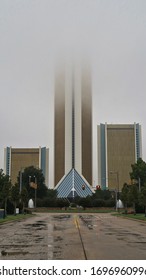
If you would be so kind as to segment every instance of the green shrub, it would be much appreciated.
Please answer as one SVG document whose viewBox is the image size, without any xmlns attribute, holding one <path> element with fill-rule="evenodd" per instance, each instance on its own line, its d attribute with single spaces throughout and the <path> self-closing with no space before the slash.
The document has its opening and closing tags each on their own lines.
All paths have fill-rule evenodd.
<svg viewBox="0 0 146 280">
<path fill-rule="evenodd" d="M 14 205 L 9 199 L 7 202 L 7 214 L 13 214 L 14 212 Z"/>
<path fill-rule="evenodd" d="M 57 207 L 61 208 L 66 207 L 70 206 L 69 205 L 69 203 L 67 199 L 59 198 L 57 200 Z"/>
<path fill-rule="evenodd" d="M 105 201 L 102 199 L 94 199 L 92 202 L 92 206 L 95 207 L 104 207 L 105 205 Z"/>
<path fill-rule="evenodd" d="M 105 207 L 115 207 L 115 200 L 111 199 L 107 200 L 105 202 Z"/>
<path fill-rule="evenodd" d="M 45 198 L 44 201 L 44 207 L 56 207 L 57 203 L 57 202 L 56 198 Z"/>
</svg>

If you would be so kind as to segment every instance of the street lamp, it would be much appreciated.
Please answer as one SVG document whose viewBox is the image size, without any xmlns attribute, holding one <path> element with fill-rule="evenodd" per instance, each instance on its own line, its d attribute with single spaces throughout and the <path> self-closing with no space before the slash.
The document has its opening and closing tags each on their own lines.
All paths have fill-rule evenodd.
<svg viewBox="0 0 146 280">
<path fill-rule="evenodd" d="M 109 171 L 110 174 L 116 174 L 117 178 L 117 185 L 115 191 L 115 195 L 116 197 L 115 196 L 116 202 L 116 212 L 117 210 L 117 203 L 119 196 L 119 172 L 117 171 Z M 118 196 L 118 197 L 117 198 L 117 196 Z M 118 207 L 118 209 L 119 209 L 119 208 Z"/>
<path fill-rule="evenodd" d="M 22 187 L 22 177 L 24 170 L 25 169 L 21 167 L 19 174 L 20 174 L 20 178 L 18 179 L 20 179 L 19 184 L 20 182 L 19 186 L 20 192 L 21 195 Z"/>
</svg>

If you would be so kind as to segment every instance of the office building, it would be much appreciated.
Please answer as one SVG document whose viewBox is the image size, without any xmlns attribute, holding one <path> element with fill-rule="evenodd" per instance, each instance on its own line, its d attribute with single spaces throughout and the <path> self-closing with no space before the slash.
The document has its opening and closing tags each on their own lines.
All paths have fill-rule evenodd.
<svg viewBox="0 0 146 280">
<path fill-rule="evenodd" d="M 92 184 L 92 97 L 91 74 L 88 65 L 71 65 L 65 63 L 57 67 L 55 78 L 55 106 L 54 137 L 54 171 L 55 185 L 59 193 L 59 196 L 68 197 L 71 193 L 75 195 L 84 196 L 92 193 L 90 187 Z M 87 187 L 82 191 L 82 185 Z"/>
<path fill-rule="evenodd" d="M 41 148 L 42 147 L 36 148 L 18 148 L 6 147 L 4 151 L 4 173 L 10 176 L 13 185 L 17 182 L 17 178 L 19 174 L 19 172 L 23 172 L 23 171 L 26 167 L 33 166 L 36 168 L 40 168 L 42 171 L 45 178 L 45 183 L 47 187 L 48 185 L 48 167 L 49 155 L 49 151 L 50 150 L 45 147 Z"/>
<path fill-rule="evenodd" d="M 105 124 L 107 123 L 98 125 L 97 143 L 98 145 L 98 182 L 102 189 L 113 189 L 118 188 L 120 191 L 125 182 L 130 184 L 130 176 L 129 174 L 132 170 L 130 165 L 136 163 L 138 158 L 142 157 L 142 150 L 141 131 L 141 127 L 138 123 L 130 124 Z"/>
</svg>

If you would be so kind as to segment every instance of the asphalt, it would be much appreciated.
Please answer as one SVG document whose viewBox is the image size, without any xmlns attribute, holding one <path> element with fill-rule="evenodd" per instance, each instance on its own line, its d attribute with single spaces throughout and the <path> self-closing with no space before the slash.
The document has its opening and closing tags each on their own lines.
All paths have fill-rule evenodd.
<svg viewBox="0 0 146 280">
<path fill-rule="evenodd" d="M 87 214 L 50 213 L 39 213 L 28 219 L 17 221 L 13 223 L 0 225 L 0 259 L 3 260 L 17 259 L 32 260 L 82 260 L 86 259 L 91 260 L 146 260 L 146 223 L 139 221 L 124 219 L 107 214 Z"/>
</svg>

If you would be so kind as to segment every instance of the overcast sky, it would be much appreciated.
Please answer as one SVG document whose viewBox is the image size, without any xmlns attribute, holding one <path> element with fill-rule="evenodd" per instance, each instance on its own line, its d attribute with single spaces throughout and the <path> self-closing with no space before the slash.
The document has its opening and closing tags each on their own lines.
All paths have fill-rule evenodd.
<svg viewBox="0 0 146 280">
<path fill-rule="evenodd" d="M 94 126 L 101 122 L 114 123 L 132 123 L 137 122 L 142 125 L 142 142 L 143 158 L 146 162 L 146 48 L 146 0 L 12 0 L 0 0 L 0 167 L 3 167 L 4 147 L 8 146 L 17 147 L 31 147 L 46 146 L 51 148 L 52 144 L 53 86 L 52 77 L 54 61 L 58 54 L 64 53 L 73 56 L 79 56 L 83 54 L 91 59 L 93 68 L 93 92 L 94 114 Z"/>
</svg>

